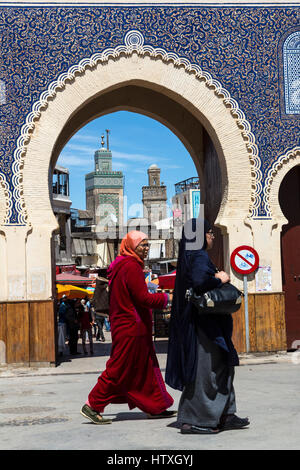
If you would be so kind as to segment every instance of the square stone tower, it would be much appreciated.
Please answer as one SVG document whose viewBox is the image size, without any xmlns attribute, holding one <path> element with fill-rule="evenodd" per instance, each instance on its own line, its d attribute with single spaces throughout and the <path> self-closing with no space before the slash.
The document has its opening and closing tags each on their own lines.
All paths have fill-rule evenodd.
<svg viewBox="0 0 300 470">
<path fill-rule="evenodd" d="M 166 186 L 160 183 L 160 175 L 161 169 L 156 165 L 154 164 L 149 167 L 147 171 L 148 175 L 148 186 L 142 186 L 142 199 L 144 212 L 143 216 L 147 219 L 149 224 L 151 225 L 159 221 L 167 218 L 167 193 Z"/>
</svg>

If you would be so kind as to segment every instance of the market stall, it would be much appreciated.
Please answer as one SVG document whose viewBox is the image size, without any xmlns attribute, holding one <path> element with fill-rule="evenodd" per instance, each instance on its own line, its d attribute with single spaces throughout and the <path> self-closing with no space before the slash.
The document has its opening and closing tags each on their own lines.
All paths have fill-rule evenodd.
<svg viewBox="0 0 300 470">
<path fill-rule="evenodd" d="M 91 285 L 95 283 L 94 279 L 89 278 L 73 274 L 66 272 L 62 272 L 64 273 L 57 274 L 56 277 L 56 282 L 60 284 L 65 284 L 77 286 L 93 286 Z"/>
</svg>

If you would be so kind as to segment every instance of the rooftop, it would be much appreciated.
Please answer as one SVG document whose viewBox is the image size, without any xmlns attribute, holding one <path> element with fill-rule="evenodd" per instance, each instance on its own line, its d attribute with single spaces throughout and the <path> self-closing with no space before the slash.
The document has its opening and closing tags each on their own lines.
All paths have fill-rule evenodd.
<svg viewBox="0 0 300 470">
<path fill-rule="evenodd" d="M 66 168 L 59 165 L 56 165 L 54 171 L 55 172 L 57 172 L 69 174 L 69 170 Z"/>
<path fill-rule="evenodd" d="M 186 191 L 192 189 L 200 189 L 200 182 L 199 177 L 191 177 L 191 178 L 184 180 L 175 184 L 175 193 L 178 194 Z"/>
</svg>

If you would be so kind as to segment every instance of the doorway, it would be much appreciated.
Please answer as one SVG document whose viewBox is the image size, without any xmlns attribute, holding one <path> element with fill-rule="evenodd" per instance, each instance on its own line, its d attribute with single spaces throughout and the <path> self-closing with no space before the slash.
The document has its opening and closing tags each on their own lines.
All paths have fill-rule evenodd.
<svg viewBox="0 0 300 470">
<path fill-rule="evenodd" d="M 283 214 L 288 220 L 288 224 L 284 225 L 282 229 L 281 238 L 282 274 L 283 290 L 285 293 L 285 308 L 287 339 L 287 349 L 296 349 L 298 340 L 300 342 L 300 164 L 291 169 L 284 178 L 281 184 L 279 192 L 279 201 Z"/>
</svg>

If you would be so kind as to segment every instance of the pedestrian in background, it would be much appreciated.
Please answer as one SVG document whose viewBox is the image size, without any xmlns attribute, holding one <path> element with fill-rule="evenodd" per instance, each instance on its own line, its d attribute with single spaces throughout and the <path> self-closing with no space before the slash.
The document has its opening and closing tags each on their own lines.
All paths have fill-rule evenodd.
<svg viewBox="0 0 300 470">
<path fill-rule="evenodd" d="M 100 341 L 105 342 L 105 338 L 103 328 L 104 328 L 105 320 L 108 316 L 108 315 L 103 313 L 103 314 L 99 312 L 94 312 L 94 317 L 96 325 L 97 325 L 96 340 Z"/>
<path fill-rule="evenodd" d="M 152 313 L 151 308 L 165 308 L 169 300 L 168 295 L 163 293 L 150 294 L 147 289 L 143 271 L 144 265 L 144 259 L 148 256 L 149 246 L 147 237 L 143 232 L 133 231 L 128 233 L 121 243 L 120 254 L 110 266 L 108 274 L 110 295 L 110 319 L 112 338 L 111 356 L 106 365 L 106 369 L 98 379 L 97 383 L 90 393 L 87 402 L 82 408 L 81 413 L 95 424 L 109 424 L 111 420 L 103 418 L 100 414 L 109 403 L 127 403 L 130 409 L 137 407 L 146 413 L 149 418 L 166 418 L 174 416 L 176 412 L 167 409 L 172 405 L 173 399 L 166 390 L 154 349 L 152 339 Z"/>
<path fill-rule="evenodd" d="M 88 336 L 90 349 L 90 354 L 92 355 L 94 354 L 93 347 L 93 343 L 92 326 L 93 320 L 90 308 L 87 304 L 86 299 L 82 299 L 81 301 L 77 301 L 78 317 L 83 350 L 83 351 L 86 356 L 88 353 L 86 347 L 86 336 Z"/>
<path fill-rule="evenodd" d="M 66 318 L 67 304 L 66 306 L 67 296 L 63 295 L 61 300 L 60 303 L 58 313 L 58 352 L 61 357 L 65 352 L 66 350 L 66 337 L 67 333 Z"/>
<path fill-rule="evenodd" d="M 108 316 L 104 318 L 104 322 L 105 330 L 106 332 L 110 332 L 111 331 L 110 320 L 109 322 L 109 318 Z"/>
<path fill-rule="evenodd" d="M 99 341 L 105 342 L 105 338 L 103 329 L 105 322 L 109 315 L 109 304 L 108 279 L 101 276 L 96 277 L 96 284 L 94 293 L 92 301 L 94 323 L 95 323 L 97 327 L 96 332 L 96 340 L 101 340 Z"/>
<path fill-rule="evenodd" d="M 75 355 L 79 354 L 77 350 L 78 338 L 78 331 L 79 327 L 77 311 L 78 309 L 75 308 L 75 304 L 74 300 L 68 299 L 67 303 L 66 318 L 66 323 L 68 328 L 69 340 L 68 342 L 69 346 L 70 353 L 71 355 Z"/>
<path fill-rule="evenodd" d="M 211 249 L 213 245 L 214 234 L 208 222 L 197 219 L 191 219 L 184 227 L 179 247 L 179 252 L 173 302 L 171 313 L 166 375 L 166 383 L 175 389 L 183 391 L 178 410 L 178 422 L 181 427 L 181 434 L 217 434 L 220 430 L 239 429 L 250 424 L 248 418 L 240 418 L 235 415 L 236 409 L 235 393 L 233 385 L 234 373 L 234 366 L 239 364 L 238 356 L 231 339 L 233 326 L 231 314 L 198 314 L 197 309 L 186 298 L 186 291 L 191 287 L 200 295 L 229 281 L 229 275 L 224 272 L 218 272 L 209 257 L 207 250 Z"/>
</svg>

